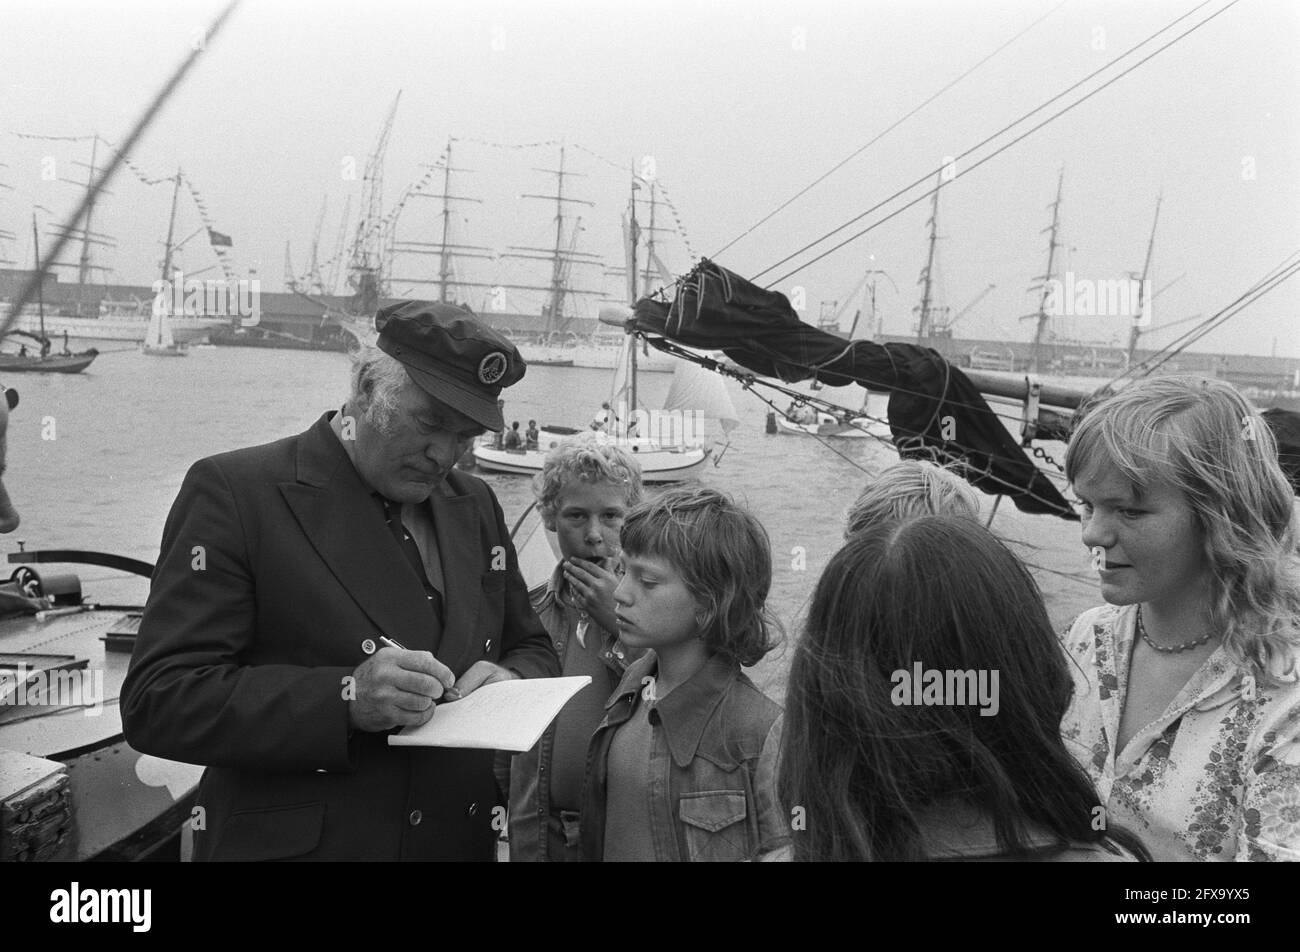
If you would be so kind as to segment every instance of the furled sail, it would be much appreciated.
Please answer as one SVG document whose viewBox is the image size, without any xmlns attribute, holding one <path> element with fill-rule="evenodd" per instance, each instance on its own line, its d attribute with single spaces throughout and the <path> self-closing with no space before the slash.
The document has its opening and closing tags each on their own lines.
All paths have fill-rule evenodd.
<svg viewBox="0 0 1300 952">
<path fill-rule="evenodd" d="M 933 350 L 910 344 L 877 344 L 867 341 L 848 342 L 801 322 L 783 294 L 760 288 L 706 259 L 680 282 L 672 302 L 643 298 L 634 307 L 633 330 L 650 335 L 652 345 L 658 336 L 688 347 L 723 351 L 729 359 L 758 374 L 792 382 L 810 379 L 835 387 L 856 383 L 869 390 L 890 393 L 888 416 L 900 457 L 934 457 L 961 465 L 967 480 L 986 493 L 1007 495 L 1023 512 L 1055 514 L 1068 519 L 1078 518 L 1055 485 L 1037 469 L 967 377 Z"/>
</svg>

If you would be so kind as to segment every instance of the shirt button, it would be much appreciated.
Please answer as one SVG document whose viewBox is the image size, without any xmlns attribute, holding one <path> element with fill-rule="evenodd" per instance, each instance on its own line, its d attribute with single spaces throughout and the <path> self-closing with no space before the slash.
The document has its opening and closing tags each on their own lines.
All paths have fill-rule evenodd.
<svg viewBox="0 0 1300 952">
<path fill-rule="evenodd" d="M 492 639 L 488 639 L 485 643 L 484 648 L 485 653 L 490 653 L 492 646 Z"/>
<path fill-rule="evenodd" d="M 470 817 L 472 817 L 476 815 L 478 811 L 478 806 L 476 802 L 470 804 L 467 812 Z"/>
<path fill-rule="evenodd" d="M 408 818 L 410 825 L 415 826 L 419 825 L 422 819 L 422 812 L 417 809 L 411 812 Z"/>
<path fill-rule="evenodd" d="M 361 644 L 361 649 L 366 655 L 374 654 L 376 650 L 376 644 L 374 640 L 367 638 Z"/>
<path fill-rule="evenodd" d="M 563 642 L 557 640 L 554 642 L 554 646 L 557 651 L 562 650 Z"/>
</svg>

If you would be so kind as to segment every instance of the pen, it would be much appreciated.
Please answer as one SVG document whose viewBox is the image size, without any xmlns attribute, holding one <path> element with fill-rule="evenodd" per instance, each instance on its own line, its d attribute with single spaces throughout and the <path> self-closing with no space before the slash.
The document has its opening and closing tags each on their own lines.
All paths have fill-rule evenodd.
<svg viewBox="0 0 1300 952">
<path fill-rule="evenodd" d="M 452 687 L 445 690 L 441 698 L 442 701 L 447 702 L 459 700 L 461 696 L 460 692 L 456 688 Z M 385 636 L 380 635 L 379 640 L 384 646 L 403 650 L 407 650 L 403 645 L 396 641 Z"/>
</svg>

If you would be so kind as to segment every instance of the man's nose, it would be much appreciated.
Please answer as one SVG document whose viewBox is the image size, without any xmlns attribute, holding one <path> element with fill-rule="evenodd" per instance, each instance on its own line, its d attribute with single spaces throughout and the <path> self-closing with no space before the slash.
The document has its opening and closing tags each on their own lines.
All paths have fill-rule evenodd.
<svg viewBox="0 0 1300 952">
<path fill-rule="evenodd" d="M 604 540 L 600 530 L 600 526 L 598 518 L 593 517 L 587 521 L 585 528 L 585 539 L 590 543 L 597 543 Z"/>
<path fill-rule="evenodd" d="M 452 434 L 439 433 L 434 435 L 430 440 L 426 450 L 426 457 L 439 465 L 442 470 L 449 470 L 454 465 L 459 457 L 460 441 Z"/>
<path fill-rule="evenodd" d="M 629 606 L 632 604 L 631 591 L 631 587 L 628 582 L 628 576 L 624 575 L 619 581 L 614 592 L 613 596 L 616 603 L 622 606 Z"/>
</svg>

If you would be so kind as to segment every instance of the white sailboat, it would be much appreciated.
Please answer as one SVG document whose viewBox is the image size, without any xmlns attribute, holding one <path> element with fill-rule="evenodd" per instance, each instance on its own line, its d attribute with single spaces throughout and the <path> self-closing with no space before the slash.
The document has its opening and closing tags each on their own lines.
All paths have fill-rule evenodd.
<svg viewBox="0 0 1300 952">
<path fill-rule="evenodd" d="M 158 293 L 152 304 L 151 317 L 142 347 L 144 353 L 153 356 L 187 356 L 187 351 L 184 346 L 176 343 L 171 329 L 169 307 L 167 300 L 167 293 Z"/>
<path fill-rule="evenodd" d="M 636 338 L 629 336 L 624 351 L 624 358 L 616 372 L 610 404 L 613 410 L 608 428 L 597 431 L 599 439 L 615 443 L 632 453 L 640 464 L 644 483 L 675 483 L 699 477 L 712 453 L 712 447 L 704 445 L 702 430 L 704 420 L 717 420 L 725 435 L 738 424 L 738 418 L 722 379 L 686 361 L 679 361 L 663 410 L 648 411 L 635 405 L 633 386 Z M 476 463 L 483 471 L 532 476 L 540 472 L 550 448 L 568 433 L 542 428 L 537 449 L 506 449 L 496 446 L 493 436 L 484 436 L 472 451 Z"/>
</svg>

